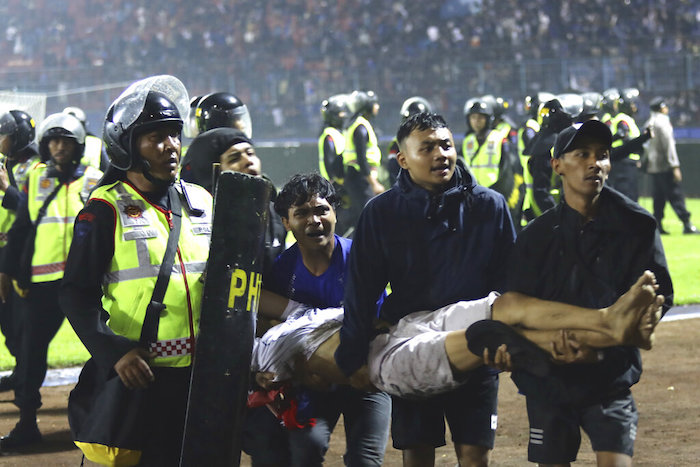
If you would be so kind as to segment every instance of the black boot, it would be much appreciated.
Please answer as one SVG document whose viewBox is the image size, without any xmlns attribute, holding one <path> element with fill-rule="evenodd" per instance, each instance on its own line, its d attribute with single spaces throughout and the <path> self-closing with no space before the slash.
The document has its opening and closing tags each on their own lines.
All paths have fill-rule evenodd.
<svg viewBox="0 0 700 467">
<path fill-rule="evenodd" d="M 700 231 L 689 221 L 688 221 L 684 223 L 684 227 L 683 232 L 685 234 L 700 234 Z"/>
<path fill-rule="evenodd" d="M 16 389 L 15 388 L 15 379 L 16 379 L 14 371 L 9 375 L 0 377 L 0 392 L 4 392 Z"/>
<path fill-rule="evenodd" d="M 24 410 L 20 409 L 20 420 L 9 434 L 0 438 L 0 451 L 3 452 L 11 451 L 21 447 L 40 442 L 42 441 L 42 436 L 38 428 L 36 420 L 36 410 Z"/>
</svg>

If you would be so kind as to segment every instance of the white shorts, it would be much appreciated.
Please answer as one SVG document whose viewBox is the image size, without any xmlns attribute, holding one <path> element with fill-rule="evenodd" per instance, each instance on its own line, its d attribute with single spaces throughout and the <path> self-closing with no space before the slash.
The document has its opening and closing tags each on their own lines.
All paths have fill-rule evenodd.
<svg viewBox="0 0 700 467">
<path fill-rule="evenodd" d="M 271 372 L 277 374 L 275 381 L 282 381 L 291 379 L 294 373 L 295 356 L 303 355 L 308 359 L 316 351 L 318 347 L 341 327 L 343 318 L 343 308 L 334 308 L 322 309 L 310 308 L 299 304 L 295 310 L 291 312 L 284 322 L 271 328 L 261 337 L 255 339 L 251 359 L 251 372 Z"/>
<path fill-rule="evenodd" d="M 445 338 L 449 332 L 465 329 L 475 322 L 486 319 L 491 319 L 491 306 L 498 296 L 497 292 L 491 292 L 487 297 L 478 300 L 457 302 L 434 311 L 425 311 L 413 313 L 403 318 L 386 333 L 378 335 L 370 344 L 368 362 L 370 379 L 377 388 L 393 395 L 404 397 L 421 397 L 430 396 L 456 388 L 463 383 L 455 378 L 445 350 Z"/>
<path fill-rule="evenodd" d="M 369 345 L 368 366 L 371 381 L 379 389 L 393 395 L 405 397 L 424 397 L 451 390 L 462 383 L 454 377 L 445 349 L 445 338 L 449 332 L 465 329 L 478 320 L 491 319 L 491 305 L 499 295 L 494 291 L 483 299 L 457 302 L 434 311 L 419 311 L 406 316 L 389 329 L 388 333 L 378 335 Z M 277 381 L 290 380 L 294 373 L 295 356 L 303 355 L 308 359 L 330 336 L 339 331 L 342 325 L 344 309 L 340 308 L 316 309 L 293 303 L 293 309 L 286 321 L 270 329 L 260 338 L 255 338 L 250 371 L 275 373 Z"/>
</svg>

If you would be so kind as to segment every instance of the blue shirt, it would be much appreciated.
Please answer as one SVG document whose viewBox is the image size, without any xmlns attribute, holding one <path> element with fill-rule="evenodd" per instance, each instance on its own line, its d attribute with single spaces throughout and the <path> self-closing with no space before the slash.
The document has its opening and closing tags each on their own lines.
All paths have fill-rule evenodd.
<svg viewBox="0 0 700 467">
<path fill-rule="evenodd" d="M 271 273 L 271 278 L 265 281 L 265 287 L 274 292 L 301 303 L 307 304 L 319 308 L 342 307 L 343 303 L 345 283 L 348 267 L 347 261 L 352 243 L 352 240 L 335 235 L 335 245 L 328 269 L 319 276 L 314 276 L 306 267 L 303 262 L 301 251 L 296 243 L 279 255 L 274 264 Z"/>
</svg>

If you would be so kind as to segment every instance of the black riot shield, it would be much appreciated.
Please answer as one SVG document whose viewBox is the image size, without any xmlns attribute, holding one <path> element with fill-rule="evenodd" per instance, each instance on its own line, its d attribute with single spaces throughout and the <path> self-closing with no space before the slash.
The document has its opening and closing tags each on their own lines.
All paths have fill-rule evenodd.
<svg viewBox="0 0 700 467">
<path fill-rule="evenodd" d="M 203 293 L 199 331 L 196 341 L 180 467 L 205 466 L 234 466 L 240 464 L 242 424 L 249 382 L 249 368 L 255 331 L 255 318 L 261 289 L 265 230 L 272 187 L 270 183 L 261 178 L 239 173 L 225 172 L 220 175 L 216 189 L 211 242 Z"/>
</svg>

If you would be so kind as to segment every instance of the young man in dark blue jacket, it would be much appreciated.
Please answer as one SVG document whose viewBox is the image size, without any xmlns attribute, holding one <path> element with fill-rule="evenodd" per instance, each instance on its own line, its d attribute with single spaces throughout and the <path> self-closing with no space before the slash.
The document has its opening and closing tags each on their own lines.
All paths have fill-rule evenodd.
<svg viewBox="0 0 700 467">
<path fill-rule="evenodd" d="M 518 237 L 509 271 L 509 290 L 548 300 L 554 300 L 585 307 L 605 307 L 617 300 L 645 270 L 653 271 L 658 285 L 657 293 L 665 295 L 664 314 L 672 304 L 673 289 L 655 219 L 637 204 L 605 185 L 610 169 L 611 131 L 596 119 L 564 129 L 558 134 L 553 151 L 552 168 L 562 179 L 564 198 L 559 204 L 530 223 Z M 544 465 L 566 465 L 575 460 L 579 448 L 581 427 L 588 435 L 599 465 L 631 466 L 638 414 L 629 388 L 639 380 L 642 371 L 639 350 L 633 347 L 617 346 L 600 350 L 578 347 L 579 363 L 554 368 L 550 376 L 539 378 L 522 371 L 514 371 L 513 378 L 521 392 L 526 395 L 530 429 L 529 460 Z"/>
<path fill-rule="evenodd" d="M 506 262 L 515 238 L 513 224 L 504 198 L 493 190 L 477 185 L 467 170 L 456 163 L 457 157 L 452 134 L 443 118 L 437 114 L 419 113 L 401 123 L 397 136 L 400 152 L 396 155 L 401 168 L 397 183 L 388 191 L 372 199 L 362 212 L 354 238 L 345 293 L 345 316 L 336 357 L 337 364 L 356 387 L 366 387 L 368 383 L 366 363 L 370 341 L 375 337 L 375 303 L 389 282 L 392 292 L 381 307 L 380 318 L 390 324 L 415 311 L 435 309 L 457 301 L 481 298 L 493 290 L 503 291 L 506 283 Z M 444 445 L 444 418 L 448 419 L 460 465 L 486 465 L 495 438 L 498 377 L 492 370 L 483 367 L 470 372 L 468 382 L 455 390 L 425 399 L 415 400 L 393 397 L 392 432 L 394 447 L 404 451 L 404 465 L 433 464 L 435 448 Z"/>
</svg>

